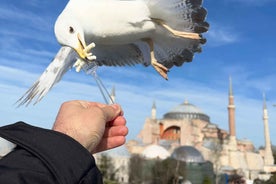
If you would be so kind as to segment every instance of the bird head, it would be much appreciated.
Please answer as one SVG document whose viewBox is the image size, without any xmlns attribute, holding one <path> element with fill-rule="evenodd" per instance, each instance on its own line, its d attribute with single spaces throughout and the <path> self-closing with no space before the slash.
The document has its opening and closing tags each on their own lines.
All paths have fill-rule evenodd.
<svg viewBox="0 0 276 184">
<path fill-rule="evenodd" d="M 84 31 L 83 29 L 78 22 L 70 17 L 60 16 L 57 20 L 55 24 L 55 35 L 57 40 L 60 44 L 64 46 L 68 46 L 74 49 L 83 60 L 87 59 L 86 56 L 84 49 L 85 49 L 86 45 L 86 43 L 84 37 Z"/>
</svg>

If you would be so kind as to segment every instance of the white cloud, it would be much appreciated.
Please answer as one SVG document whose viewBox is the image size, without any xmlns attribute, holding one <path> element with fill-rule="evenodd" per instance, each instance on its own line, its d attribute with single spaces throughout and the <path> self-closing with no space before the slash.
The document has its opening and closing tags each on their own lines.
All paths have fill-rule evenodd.
<svg viewBox="0 0 276 184">
<path fill-rule="evenodd" d="M 232 75 L 235 95 L 236 109 L 237 116 L 236 120 L 238 136 L 249 138 L 259 145 L 263 144 L 263 134 L 260 130 L 257 135 L 253 130 L 257 129 L 262 130 L 262 99 L 261 92 L 264 88 L 271 95 L 267 95 L 271 122 L 270 126 L 271 130 L 276 130 L 275 120 L 276 110 L 272 108 L 271 104 L 276 101 L 273 89 L 275 75 L 257 77 L 253 75 L 255 68 L 236 61 L 226 63 L 229 55 L 225 54 L 225 61 L 214 61 L 219 58 L 207 58 L 208 53 L 204 51 L 205 63 L 211 64 L 204 64 L 192 63 L 198 68 L 193 70 L 194 67 L 189 66 L 190 77 L 183 73 L 184 69 L 173 70 L 169 74 L 170 81 L 166 81 L 157 74 L 152 67 L 145 68 L 139 65 L 134 67 L 100 67 L 98 72 L 104 83 L 109 90 L 115 85 L 118 103 L 123 106 L 130 130 L 129 138 L 134 138 L 142 127 L 145 119 L 150 113 L 152 102 L 156 100 L 158 118 L 162 118 L 163 114 L 186 99 L 191 103 L 199 107 L 210 116 L 212 122 L 217 124 L 224 129 L 228 130 L 227 111 L 228 75 Z M 23 120 L 38 126 L 50 128 L 53 122 L 60 104 L 64 101 L 75 99 L 80 99 L 104 102 L 92 78 L 82 73 L 78 74 L 73 71 L 66 74 L 63 80 L 57 85 L 52 90 L 38 105 L 16 109 L 13 104 L 40 75 L 55 53 L 51 51 L 52 46 L 49 42 L 56 43 L 53 35 L 49 34 L 52 30 L 50 21 L 45 21 L 33 13 L 25 10 L 20 12 L 16 7 L 5 11 L 1 5 L 0 14 L 1 20 L 13 21 L 14 25 L 0 28 L 0 35 L 4 35 L 0 44 L 0 71 L 1 75 L 0 82 L 0 112 L 5 115 L 0 117 L 0 125 L 14 122 L 18 120 Z M 220 46 L 240 42 L 241 34 L 233 27 L 211 23 L 211 28 L 207 34 L 208 46 Z M 257 90 L 260 95 L 254 97 L 247 95 L 253 90 Z M 26 28 L 21 31 L 17 31 L 19 27 L 26 22 Z M 32 0 L 31 4 L 35 6 L 42 1 Z M 273 143 L 276 144 L 276 134 L 271 134 Z M 15 16 L 12 11 L 18 11 Z M 47 43 L 37 44 L 37 41 Z M 49 30 L 42 30 L 47 26 Z M 20 40 L 29 40 L 25 43 Z M 16 31 L 11 30 L 16 27 Z M 50 49 L 45 52 L 45 48 Z M 30 32 L 32 28 L 36 29 Z"/>
<path fill-rule="evenodd" d="M 169 82 L 161 80 L 155 84 L 150 85 L 146 84 L 145 85 L 138 81 L 127 82 L 117 78 L 125 78 L 130 73 L 137 75 L 134 68 L 123 72 L 124 69 L 120 69 L 120 76 L 108 77 L 107 79 L 103 73 L 101 74 L 103 82 L 110 91 L 113 85 L 116 89 L 117 101 L 123 106 L 130 130 L 129 138 L 134 139 L 142 127 L 146 117 L 150 116 L 150 112 L 153 101 L 156 100 L 157 108 L 158 118 L 162 118 L 162 116 L 172 108 L 182 103 L 186 99 L 191 103 L 199 107 L 204 112 L 210 116 L 212 122 L 217 124 L 224 129 L 228 130 L 227 111 L 227 107 L 228 79 L 225 79 L 225 87 L 212 88 L 212 86 L 189 80 L 174 78 Z M 68 81 L 64 79 L 56 86 L 50 92 L 40 103 L 35 106 L 23 107 L 16 109 L 13 103 L 27 90 L 26 83 L 32 84 L 37 77 L 37 74 L 32 74 L 28 72 L 1 66 L 0 72 L 5 73 L 5 77 L 1 77 L 0 82 L 0 97 L 1 105 L 0 110 L 5 116 L 0 116 L 0 121 L 2 125 L 20 120 L 26 121 L 35 125 L 50 128 L 53 122 L 60 104 L 65 101 L 75 99 L 79 99 L 103 102 L 103 99 L 95 83 L 92 78 L 78 74 L 77 79 Z M 236 121 L 237 131 L 239 138 L 248 138 L 254 141 L 258 145 L 263 145 L 263 135 L 261 131 L 257 136 L 253 131 L 247 131 L 253 128 L 262 129 L 262 121 L 261 117 L 262 109 L 262 96 L 258 99 L 252 99 L 237 93 L 235 95 L 237 120 Z M 275 125 L 271 123 L 271 130 L 276 129 Z M 21 87 L 20 83 L 25 83 L 25 87 Z M 274 113 L 270 119 L 276 119 Z M 75 71 L 67 75 L 75 75 Z M 276 138 L 273 134 L 272 141 Z M 268 100 L 268 104 L 273 103 Z M 83 80 L 85 83 L 79 82 Z M 113 74 L 116 73 L 114 69 Z"/>
<path fill-rule="evenodd" d="M 1 29 L 0 30 L 1 41 L 0 42 L 1 48 L 18 47 L 18 45 L 30 46 L 33 41 L 36 41 L 53 44 L 57 42 L 54 37 L 54 33 L 53 29 L 54 27 L 54 23 L 51 17 L 42 13 L 34 13 L 34 11 L 28 10 L 26 7 L 25 9 L 19 8 L 14 4 L 10 3 L 11 4 L 4 4 L 0 8 L 0 21 L 1 19 L 0 25 Z"/>
<path fill-rule="evenodd" d="M 276 0 L 225 0 L 226 2 L 230 2 L 239 3 L 251 6 L 258 6 L 273 2 L 276 2 Z"/>
<path fill-rule="evenodd" d="M 49 17 L 45 16 L 44 14 L 43 18 L 41 14 L 37 14 L 26 10 L 19 9 L 15 6 L 10 4 L 11 5 L 6 6 L 6 5 L 0 7 L 0 19 L 8 21 L 9 24 L 13 23 L 17 23 L 19 25 L 23 25 L 21 26 L 22 30 L 24 27 L 30 27 L 37 30 L 44 31 L 45 31 L 45 27 L 46 28 L 54 26 L 50 24 Z M 20 32 L 22 31 L 20 30 L 16 30 Z"/>
<path fill-rule="evenodd" d="M 220 26 L 213 24 L 209 31 L 206 35 L 208 41 L 208 45 L 211 46 L 219 46 L 223 45 L 230 44 L 237 42 L 240 40 L 240 37 L 236 30 L 235 30 L 232 28 L 225 26 Z"/>
</svg>

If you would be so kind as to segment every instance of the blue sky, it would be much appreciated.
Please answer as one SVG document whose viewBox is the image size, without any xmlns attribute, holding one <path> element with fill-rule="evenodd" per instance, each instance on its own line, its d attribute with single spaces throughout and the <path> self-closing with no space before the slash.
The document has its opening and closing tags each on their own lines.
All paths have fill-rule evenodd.
<svg viewBox="0 0 276 184">
<path fill-rule="evenodd" d="M 276 15 L 275 10 L 276 0 L 204 0 L 204 6 L 208 11 L 207 21 L 211 24 L 209 32 L 204 35 L 207 39 L 207 44 L 203 46 L 203 52 L 195 55 L 193 62 L 185 64 L 181 67 L 172 68 L 169 74 L 169 82 L 163 79 L 150 67 L 139 66 L 122 68 L 116 67 L 100 67 L 98 73 L 109 90 L 115 85 L 117 101 L 124 109 L 130 131 L 127 139 L 134 139 L 142 128 L 145 118 L 149 116 L 153 100 L 157 106 L 157 117 L 162 118 L 165 113 L 186 100 L 197 106 L 211 118 L 211 122 L 216 124 L 223 129 L 228 130 L 227 110 L 228 100 L 228 87 L 229 75 L 232 77 L 236 108 L 236 116 L 237 138 L 242 139 L 249 139 L 258 147 L 264 144 L 263 125 L 262 116 L 263 92 L 266 92 L 270 126 L 271 142 L 276 145 L 276 110 L 273 106 L 276 102 L 276 58 L 275 45 Z M 73 70 L 68 72 L 64 77 L 38 105 L 18 108 L 13 104 L 32 84 L 40 75 L 51 61 L 60 47 L 54 36 L 54 24 L 57 17 L 66 4 L 66 0 L 53 1 L 25 0 L 1 0 L 0 5 L 0 99 L 0 126 L 22 120 L 34 125 L 47 128 L 51 128 L 60 104 L 65 101 L 79 99 L 104 102 L 92 77 L 82 73 L 77 73 Z"/>
</svg>

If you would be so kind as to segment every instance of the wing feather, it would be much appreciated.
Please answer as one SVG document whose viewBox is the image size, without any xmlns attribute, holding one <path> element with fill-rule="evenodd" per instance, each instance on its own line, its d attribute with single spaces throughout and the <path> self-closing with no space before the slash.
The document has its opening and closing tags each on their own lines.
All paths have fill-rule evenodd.
<svg viewBox="0 0 276 184">
<path fill-rule="evenodd" d="M 100 45 L 98 44 L 92 51 L 95 56 L 97 56 L 97 60 L 96 60 L 99 65 L 114 66 L 132 66 L 136 64 L 143 63 L 144 63 L 144 59 L 143 54 L 139 48 L 135 44 L 115 45 Z"/>
<path fill-rule="evenodd" d="M 39 78 L 32 86 L 16 103 L 20 106 L 25 104 L 27 107 L 34 99 L 34 104 L 38 103 L 48 92 L 55 84 L 59 82 L 62 77 L 72 66 L 76 60 L 77 56 L 77 55 L 74 50 L 69 47 L 61 47 L 57 54 L 53 60 Z"/>
</svg>

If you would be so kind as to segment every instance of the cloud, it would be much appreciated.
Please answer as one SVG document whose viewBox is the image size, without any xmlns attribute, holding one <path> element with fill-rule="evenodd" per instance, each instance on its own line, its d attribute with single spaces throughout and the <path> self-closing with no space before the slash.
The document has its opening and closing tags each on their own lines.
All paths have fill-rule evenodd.
<svg viewBox="0 0 276 184">
<path fill-rule="evenodd" d="M 6 22 L 10 24 L 13 23 L 20 25 L 22 25 L 22 28 L 26 27 L 30 27 L 37 30 L 41 31 L 45 31 L 45 28 L 52 27 L 51 23 L 50 25 L 49 17 L 45 16 L 44 14 L 43 18 L 41 14 L 37 14 L 27 10 L 19 9 L 14 5 L 6 5 L 0 7 L 0 19 L 2 19 L 2 21 L 8 21 Z"/>
<path fill-rule="evenodd" d="M 130 130 L 129 139 L 134 139 L 141 129 L 146 117 L 150 117 L 151 107 L 154 100 L 157 105 L 157 117 L 161 119 L 164 114 L 174 107 L 187 100 L 191 103 L 199 107 L 204 112 L 210 116 L 212 122 L 219 125 L 223 129 L 228 130 L 227 110 L 228 101 L 228 79 L 225 79 L 224 86 L 219 86 L 215 88 L 207 84 L 203 84 L 197 81 L 180 78 L 173 78 L 168 82 L 164 80 L 154 83 L 149 84 L 148 82 L 141 83 L 138 79 L 128 81 L 120 80 L 120 78 L 127 78 L 131 72 L 135 77 L 140 75 L 151 76 L 152 74 L 148 75 L 146 70 L 136 72 L 136 68 L 119 69 L 121 75 L 115 75 L 117 70 L 109 71 L 113 68 L 106 68 L 104 72 L 99 75 L 109 91 L 115 85 L 116 91 L 117 102 L 123 106 Z M 0 66 L 0 72 L 5 74 L 0 80 L 0 98 L 1 104 L 0 111 L 6 116 L 1 116 L 0 121 L 3 124 L 17 121 L 18 120 L 24 120 L 35 125 L 50 128 L 55 118 L 59 106 L 62 102 L 74 99 L 79 99 L 104 102 L 102 97 L 92 77 L 72 72 L 53 88 L 50 92 L 37 106 L 22 107 L 17 110 L 13 104 L 28 88 L 38 77 L 38 73 L 33 73 L 5 66 Z M 236 120 L 238 137 L 242 138 L 246 137 L 258 145 L 263 145 L 263 134 L 256 135 L 251 131 L 245 131 L 251 127 L 262 129 L 262 96 L 260 95 L 259 99 L 251 99 L 244 94 L 235 93 L 236 111 L 237 115 Z M 111 72 L 114 74 L 113 78 L 105 75 Z M 235 86 L 234 90 L 243 86 L 238 86 L 233 80 Z M 76 79 L 73 80 L 67 80 L 72 77 Z M 271 129 L 276 128 L 273 123 Z M 270 117 L 276 118 L 274 114 Z M 273 103 L 268 100 L 268 104 Z"/>
<path fill-rule="evenodd" d="M 46 15 L 41 12 L 39 13 L 33 13 L 36 11 L 30 11 L 27 7 L 23 9 L 17 7 L 17 5 L 11 3 L 9 4 L 5 4 L 1 5 L 0 10 L 0 28 L 1 26 L 0 32 L 1 40 L 0 44 L 2 49 L 4 47 L 6 48 L 14 42 L 19 42 L 15 45 L 12 45 L 13 47 L 19 45 L 29 46 L 33 44 L 33 42 L 41 42 L 53 44 L 56 43 L 53 32 L 54 23 L 49 15 Z"/>
<path fill-rule="evenodd" d="M 139 64 L 134 67 L 100 67 L 97 72 L 109 91 L 115 85 L 117 98 L 117 102 L 123 106 L 130 130 L 129 138 L 134 138 L 142 127 L 146 117 L 150 116 L 151 107 L 154 100 L 157 105 L 157 115 L 159 119 L 168 111 L 186 100 L 197 106 L 210 116 L 212 122 L 219 125 L 222 129 L 228 130 L 227 109 L 228 99 L 227 95 L 228 89 L 228 76 L 232 74 L 236 106 L 236 122 L 238 137 L 242 138 L 246 137 L 258 145 L 263 144 L 263 132 L 257 134 L 253 131 L 247 131 L 253 129 L 262 129 L 262 90 L 267 91 L 269 114 L 271 121 L 276 120 L 276 109 L 273 109 L 271 104 L 276 102 L 274 86 L 275 76 L 272 72 L 268 75 L 256 70 L 268 71 L 264 68 L 264 60 L 256 68 L 252 61 L 237 61 L 240 57 L 221 52 L 219 48 L 212 49 L 222 57 L 219 57 L 210 54 L 212 58 L 208 58 L 207 47 L 202 54 L 194 59 L 203 59 L 205 62 L 195 62 L 180 69 L 172 68 L 169 74 L 170 80 L 166 81 L 157 74 L 152 67 L 145 67 Z M 38 105 L 16 109 L 13 104 L 33 83 L 39 76 L 50 62 L 57 49 L 54 45 L 58 46 L 52 33 L 51 21 L 45 21 L 35 13 L 42 10 L 30 11 L 29 6 L 20 10 L 15 6 L 8 9 L 6 5 L 0 7 L 0 34 L 1 38 L 0 45 L 0 71 L 1 75 L 0 82 L 0 112 L 5 115 L 0 117 L 0 123 L 5 124 L 14 122 L 18 120 L 22 120 L 35 125 L 50 128 L 54 120 L 60 104 L 66 100 L 79 99 L 104 102 L 102 97 L 92 77 L 82 73 L 77 73 L 73 70 L 68 72 L 64 77 Z M 242 36 L 240 32 L 236 30 L 237 24 L 229 26 L 225 22 L 221 24 L 211 23 L 210 31 L 206 34 L 208 41 L 207 46 L 214 47 L 232 44 L 240 52 L 238 45 Z M 37 7 L 41 1 L 32 0 L 31 5 Z M 276 130 L 276 123 L 270 123 L 271 130 Z M 272 134 L 272 141 L 275 145 L 276 134 Z M 6 26 L 2 26 L 3 23 L 11 22 Z M 272 61 L 270 67 L 275 63 L 271 55 Z M 40 6 L 46 9 L 49 7 Z"/>
<path fill-rule="evenodd" d="M 206 36 L 208 41 L 208 45 L 211 46 L 220 46 L 230 44 L 232 44 L 239 41 L 240 40 L 240 36 L 235 29 L 230 27 L 224 26 L 219 26 L 215 24 L 212 24 L 212 26 L 209 31 L 209 32 L 206 33 Z"/>
<path fill-rule="evenodd" d="M 244 4 L 250 6 L 258 6 L 267 4 L 272 2 L 276 2 L 276 0 L 225 0 L 226 2 L 230 2 Z"/>
</svg>

